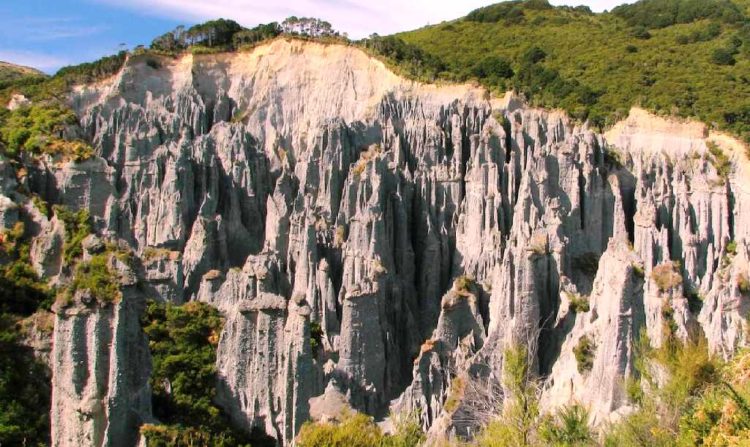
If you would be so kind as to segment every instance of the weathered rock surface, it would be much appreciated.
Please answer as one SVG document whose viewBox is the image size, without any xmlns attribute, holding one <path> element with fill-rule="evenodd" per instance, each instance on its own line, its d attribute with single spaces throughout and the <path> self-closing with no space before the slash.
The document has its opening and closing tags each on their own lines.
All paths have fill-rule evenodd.
<svg viewBox="0 0 750 447">
<path fill-rule="evenodd" d="M 639 339 L 641 328 L 645 327 L 642 270 L 638 258 L 628 247 L 625 241 L 613 239 L 599 262 L 599 268 L 589 300 L 590 310 L 586 312 L 578 312 L 569 308 L 575 323 L 563 341 L 559 357 L 553 366 L 542 404 L 551 408 L 574 401 L 582 403 L 590 408 L 594 420 L 605 420 L 614 412 L 628 404 L 625 389 L 626 378 L 635 372 L 635 349 Z M 591 347 L 584 356 L 589 365 L 585 367 L 573 353 L 577 346 L 582 346 L 582 340 L 588 340 Z"/>
<path fill-rule="evenodd" d="M 139 425 L 151 421 L 151 390 L 148 381 L 151 369 L 151 359 L 146 338 L 141 328 L 140 317 L 145 301 L 134 280 L 127 279 L 129 272 L 121 264 L 117 268 L 124 273 L 120 295 L 113 302 L 105 301 L 86 290 L 76 292 L 70 303 L 57 302 L 54 309 L 55 318 L 51 358 L 52 368 L 52 408 L 51 412 L 52 446 L 133 446 L 139 442 Z M 113 256 L 110 262 L 117 263 Z"/>
<path fill-rule="evenodd" d="M 472 359 L 483 346 L 485 335 L 485 331 L 476 293 L 478 289 L 468 284 L 465 277 L 458 280 L 442 299 L 440 319 L 432 337 L 424 342 L 414 363 L 413 372 L 414 379 L 393 407 L 395 414 L 404 414 L 419 418 L 422 427 L 426 432 L 442 414 L 451 422 L 450 417 L 456 408 L 445 408 L 447 399 L 454 383 L 454 377 L 458 377 L 471 366 Z"/>
<path fill-rule="evenodd" d="M 197 299 L 218 307 L 227 318 L 218 351 L 218 401 L 240 427 L 261 429 L 287 443 L 311 414 L 328 418 L 326 401 L 383 417 L 393 399 L 401 412 L 422 409 L 420 423 L 432 433 L 470 434 L 455 378 L 467 374 L 498 382 L 505 350 L 518 344 L 534 351 L 533 373 L 549 380 L 542 399 L 546 409 L 576 400 L 589 404 L 598 423 L 628 407 L 621 385 L 633 371 L 633 344 L 643 328 L 657 345 L 665 321 L 664 302 L 680 337 L 700 326 L 713 352 L 728 356 L 747 342 L 750 197 L 743 187 L 750 175 L 740 144 L 695 124 L 668 121 L 637 111 L 603 136 L 559 113 L 529 108 L 511 96 L 489 101 L 483 91 L 467 86 L 427 86 L 401 79 L 355 48 L 279 39 L 248 52 L 146 61 L 153 56 L 132 57 L 112 79 L 77 88 L 69 100 L 81 119 L 81 132 L 96 149 L 97 157 L 83 164 L 37 164 L 24 186 L 52 202 L 90 209 L 99 233 L 125 240 L 141 259 L 140 284 L 152 297 L 178 303 Z M 148 357 L 133 311 L 139 299 L 124 292 L 121 302 L 105 306 L 76 305 L 58 313 L 55 327 L 53 437 L 56 445 L 133 443 L 140 415 L 148 415 L 145 369 L 122 369 L 124 359 L 140 366 Z M 31 259 L 45 277 L 60 276 L 60 223 L 40 218 Z M 0 188 L 0 222 L 7 228 L 14 218 L 15 186 L 4 173 Z M 595 346 L 591 368 L 580 373 L 573 351 L 585 335 Z M 662 291 L 653 276 L 654 270 L 674 260 L 675 284 Z M 726 153 L 734 168 L 722 169 L 716 150 Z M 690 306 L 685 295 L 702 298 L 702 309 Z M 590 309 L 572 308 L 573 298 L 587 300 Z M 459 400 L 445 409 L 449 395 Z M 11 168 L 0 159 L 0 173 Z"/>
</svg>

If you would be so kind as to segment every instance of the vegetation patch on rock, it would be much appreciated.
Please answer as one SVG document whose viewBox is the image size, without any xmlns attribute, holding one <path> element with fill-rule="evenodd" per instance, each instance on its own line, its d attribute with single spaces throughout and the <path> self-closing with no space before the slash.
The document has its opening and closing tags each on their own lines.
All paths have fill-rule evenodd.
<svg viewBox="0 0 750 447">
<path fill-rule="evenodd" d="M 3 110 L 0 114 L 0 137 L 5 144 L 5 151 L 9 156 L 14 157 L 23 153 L 57 155 L 78 162 L 83 161 L 93 156 L 93 150 L 89 144 L 79 139 L 66 139 L 65 135 L 69 127 L 77 125 L 78 121 L 76 115 L 68 108 L 58 103 L 49 103 L 36 105 L 19 107 L 12 111 Z"/>
<path fill-rule="evenodd" d="M 112 303 L 117 301 L 121 298 L 120 285 L 116 275 L 110 264 L 110 253 L 104 253 L 93 256 L 89 261 L 78 263 L 71 281 L 58 298 L 58 304 L 63 306 L 70 305 L 78 292 L 83 292 L 87 293 L 89 298 L 100 303 Z"/>
<path fill-rule="evenodd" d="M 64 223 L 65 231 L 65 239 L 63 249 L 65 263 L 71 265 L 75 260 L 80 258 L 83 254 L 82 242 L 86 237 L 92 233 L 92 229 L 91 218 L 88 210 L 84 209 L 74 212 L 62 206 L 54 206 L 55 215 Z"/>
<path fill-rule="evenodd" d="M 576 360 L 578 371 L 582 374 L 592 370 L 596 349 L 596 345 L 590 337 L 584 335 L 579 340 L 578 344 L 574 347 L 573 352 Z"/>
<path fill-rule="evenodd" d="M 667 292 L 682 285 L 683 279 L 679 269 L 679 263 L 671 262 L 666 262 L 653 268 L 651 275 L 651 277 L 660 292 Z"/>
<path fill-rule="evenodd" d="M 589 311 L 590 309 L 589 297 L 578 293 L 567 293 L 567 297 L 569 301 L 570 310 L 576 313 L 584 313 Z"/>
<path fill-rule="evenodd" d="M 150 445 L 173 447 L 188 445 L 222 445 L 228 447 L 249 445 L 252 440 L 250 434 L 240 432 L 232 427 L 226 414 L 214 403 L 216 386 L 216 350 L 223 325 L 223 319 L 215 308 L 199 302 L 190 302 L 182 306 L 153 302 L 149 302 L 142 318 L 142 327 L 149 339 L 153 365 L 151 380 L 153 412 L 155 417 L 164 425 L 146 425 L 140 429 Z"/>
</svg>

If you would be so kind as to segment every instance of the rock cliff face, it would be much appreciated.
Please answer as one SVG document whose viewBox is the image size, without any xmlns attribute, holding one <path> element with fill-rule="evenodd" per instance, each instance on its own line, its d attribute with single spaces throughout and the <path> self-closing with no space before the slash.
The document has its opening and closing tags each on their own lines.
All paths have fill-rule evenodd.
<svg viewBox="0 0 750 447">
<path fill-rule="evenodd" d="M 51 436 L 53 446 L 89 445 L 94 446 L 131 446 L 139 442 L 139 425 L 151 421 L 151 390 L 148 382 L 151 366 L 148 344 L 140 326 L 140 316 L 145 300 L 130 269 L 113 256 L 108 260 L 119 274 L 120 293 L 114 302 L 104 302 L 87 290 L 76 292 L 70 303 L 58 302 L 53 310 L 56 314 L 51 357 L 52 371 L 52 385 Z"/>
<path fill-rule="evenodd" d="M 82 164 L 39 164 L 29 173 L 28 188 L 55 203 L 91 210 L 99 234 L 126 241 L 141 260 L 140 287 L 148 297 L 180 303 L 197 299 L 218 307 L 227 318 L 218 351 L 218 400 L 240 427 L 262 429 L 282 443 L 288 443 L 311 413 L 309 400 L 336 393 L 358 410 L 383 417 L 390 407 L 404 411 L 419 409 L 424 430 L 468 434 L 456 378 L 469 373 L 491 380 L 500 376 L 505 349 L 519 344 L 535 351 L 534 372 L 549 379 L 542 398 L 547 409 L 574 400 L 590 404 L 596 422 L 628 409 L 623 382 L 633 371 L 634 342 L 645 329 L 658 344 L 665 306 L 672 308 L 679 335 L 702 327 L 713 351 L 727 357 L 747 342 L 748 290 L 740 285 L 749 273 L 750 193 L 743 189 L 750 172 L 739 143 L 694 124 L 670 122 L 638 111 L 603 136 L 559 113 L 529 108 L 511 96 L 491 101 L 482 91 L 466 86 L 427 86 L 401 79 L 358 50 L 341 46 L 278 40 L 248 52 L 178 58 L 132 57 L 115 78 L 76 89 L 69 100 L 98 156 Z M 123 292 L 120 303 L 99 307 L 82 304 L 57 314 L 53 358 L 54 379 L 53 436 L 55 445 L 132 445 L 137 438 L 136 424 L 150 416 L 143 376 L 148 374 L 148 356 L 134 316 L 142 297 Z M 60 274 L 60 223 L 40 223 L 33 263 L 49 279 Z M 19 198 L 0 188 L 0 222 L 13 222 Z M 579 369 L 573 351 L 584 336 L 594 345 L 590 368 Z M 678 278 L 666 290 L 653 275 L 666 269 Z M 685 295 L 701 298 L 701 309 L 689 307 Z M 588 311 L 572 303 L 587 300 Z M 313 352 L 313 331 L 321 335 Z M 722 167 L 723 153 L 733 168 Z"/>
</svg>

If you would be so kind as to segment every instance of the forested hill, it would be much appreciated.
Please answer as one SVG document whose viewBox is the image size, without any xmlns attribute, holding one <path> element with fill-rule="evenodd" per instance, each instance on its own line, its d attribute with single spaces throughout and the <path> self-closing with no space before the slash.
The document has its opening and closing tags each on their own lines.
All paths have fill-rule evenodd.
<svg viewBox="0 0 750 447">
<path fill-rule="evenodd" d="M 40 79 L 46 76 L 41 72 L 33 68 L 13 64 L 6 62 L 0 61 L 0 88 L 13 82 L 16 82 L 31 78 L 36 78 Z"/>
<path fill-rule="evenodd" d="M 489 87 L 501 90 L 514 87 L 526 94 L 534 104 L 565 109 L 575 116 L 604 127 L 624 117 L 633 104 L 661 113 L 696 118 L 750 140 L 750 25 L 747 0 L 644 0 L 603 13 L 593 13 L 586 7 L 553 7 L 545 0 L 526 0 L 500 3 L 473 11 L 464 18 L 397 35 L 401 40 L 432 56 L 433 71 L 441 78 L 460 81 L 477 77 Z"/>
</svg>

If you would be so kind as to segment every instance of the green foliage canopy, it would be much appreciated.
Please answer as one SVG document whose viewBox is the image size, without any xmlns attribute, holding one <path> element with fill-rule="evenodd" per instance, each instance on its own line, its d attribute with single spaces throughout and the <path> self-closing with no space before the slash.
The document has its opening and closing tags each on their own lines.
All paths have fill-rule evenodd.
<svg viewBox="0 0 750 447">
<path fill-rule="evenodd" d="M 392 416 L 395 423 L 395 433 L 385 435 L 371 417 L 360 413 L 349 412 L 341 415 L 341 422 L 306 422 L 302 427 L 296 441 L 296 445 L 303 447 L 416 447 L 424 443 L 425 437 L 416 419 L 408 415 L 402 416 L 398 415 Z"/>
<path fill-rule="evenodd" d="M 38 277 L 29 260 L 29 243 L 23 224 L 19 222 L 12 230 L 0 234 L 0 445 L 13 445 L 40 446 L 49 444 L 49 428 L 50 388 L 47 368 L 34 355 L 31 349 L 23 345 L 21 338 L 20 323 L 22 319 L 31 315 L 40 308 L 49 306 L 51 298 L 51 291 Z"/>
<path fill-rule="evenodd" d="M 613 9 L 613 14 L 624 19 L 630 26 L 642 26 L 648 28 L 663 28 L 677 24 L 691 23 L 703 19 L 716 19 L 728 23 L 734 23 L 744 20 L 745 16 L 738 5 L 729 0 L 641 0 L 631 4 L 624 4 Z"/>
<path fill-rule="evenodd" d="M 10 314 L 0 312 L 0 445 L 41 446 L 48 445 L 49 435 L 50 381 L 45 365 L 35 358 L 31 349 L 21 344 L 16 318 Z"/>
<path fill-rule="evenodd" d="M 510 86 L 527 96 L 534 105 L 564 109 L 579 120 L 586 120 L 603 129 L 625 117 L 632 106 L 640 106 L 659 114 L 696 118 L 714 127 L 729 131 L 750 142 L 750 26 L 747 18 L 748 4 L 743 0 L 643 0 L 608 13 L 593 14 L 579 9 L 559 7 L 529 7 L 528 2 L 514 1 L 501 3 L 476 10 L 465 18 L 395 35 L 415 49 L 412 54 L 430 61 L 434 69 L 434 78 L 461 82 L 474 78 L 500 92 Z M 474 66 L 491 56 L 507 60 L 515 73 L 508 83 L 494 79 L 481 69 L 473 70 Z M 539 50 L 545 54 L 544 59 L 528 57 Z M 411 60 L 408 65 L 417 65 L 419 61 Z"/>
<path fill-rule="evenodd" d="M 191 443 L 199 445 L 209 439 L 211 445 L 230 447 L 247 445 L 251 442 L 250 435 L 232 428 L 227 415 L 214 402 L 216 383 L 216 349 L 223 324 L 223 320 L 217 310 L 201 302 L 190 302 L 181 306 L 151 302 L 147 306 L 142 319 L 142 326 L 149 340 L 153 364 L 151 383 L 154 416 L 166 425 L 146 425 L 141 429 L 151 445 L 175 447 Z"/>
</svg>

